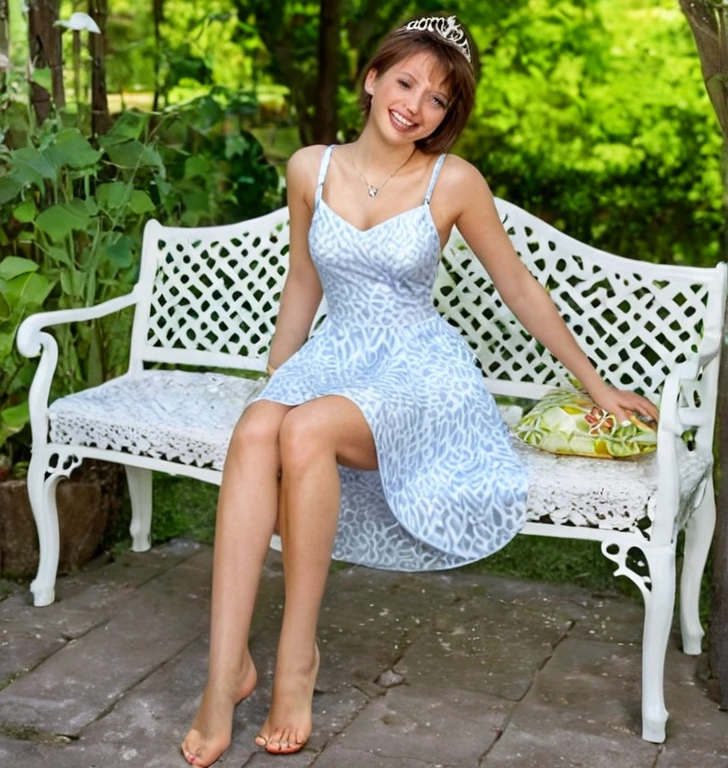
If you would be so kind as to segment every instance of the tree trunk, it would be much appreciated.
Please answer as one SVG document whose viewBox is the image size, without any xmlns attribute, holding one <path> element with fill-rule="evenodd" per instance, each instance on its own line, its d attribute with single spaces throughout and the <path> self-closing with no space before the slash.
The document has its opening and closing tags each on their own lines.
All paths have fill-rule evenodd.
<svg viewBox="0 0 728 768">
<path fill-rule="evenodd" d="M 161 54 L 160 50 L 161 46 L 161 25 L 164 20 L 164 0 L 153 0 L 153 18 L 155 45 L 154 62 L 154 87 L 153 110 L 154 112 L 158 111 L 160 91 L 160 84 L 159 79 Z"/>
<path fill-rule="evenodd" d="M 712 618 L 710 637 L 710 655 L 711 673 L 718 681 L 720 707 L 728 710 L 728 355 L 724 351 L 721 362 L 717 419 L 717 433 L 719 437 L 717 476 L 717 524 L 713 543 Z M 680 0 L 680 5 L 688 21 L 695 40 L 707 91 L 719 122 L 724 139 L 721 166 L 723 189 L 724 228 L 722 247 L 722 259 L 728 257 L 728 36 L 728 7 L 714 5 L 710 0 Z"/>
<path fill-rule="evenodd" d="M 336 141 L 337 121 L 337 92 L 340 49 L 341 13 L 341 0 L 321 0 L 319 20 L 318 47 L 318 86 L 316 90 L 315 117 L 313 143 L 330 144 Z"/>
<path fill-rule="evenodd" d="M 716 469 L 718 483 L 716 497 L 717 514 L 716 529 L 713 542 L 712 619 L 710 634 L 710 662 L 711 676 L 718 681 L 718 701 L 721 709 L 728 709 L 728 355 L 724 349 L 721 359 L 717 421 L 718 447 L 718 463 Z M 723 260 L 728 258 L 728 135 L 724 134 L 721 163 L 723 186 L 724 231 L 723 236 Z M 728 329 L 728 310 L 726 310 L 725 321 Z M 728 98 L 724 97 L 724 104 L 728 104 Z"/>
<path fill-rule="evenodd" d="M 89 15 L 94 19 L 101 30 L 100 34 L 89 34 L 89 50 L 92 61 L 91 96 L 91 109 L 92 131 L 93 135 L 105 134 L 110 126 L 110 120 L 107 96 L 105 76 L 106 24 L 108 13 L 108 0 L 89 0 L 88 9 Z"/>
<path fill-rule="evenodd" d="M 62 62 L 61 27 L 53 26 L 59 15 L 59 0 L 30 0 L 28 19 L 29 49 L 31 62 L 35 68 L 49 68 L 51 73 L 52 98 L 57 108 L 63 108 L 65 103 Z M 51 94 L 44 88 L 35 83 L 31 83 L 31 100 L 38 122 L 42 123 L 50 113 L 51 105 Z"/>
<path fill-rule="evenodd" d="M 717 679 L 719 688 L 718 699 L 720 708 L 728 711 L 728 355 L 724 348 L 722 358 L 719 385 L 718 427 L 719 443 L 717 510 L 718 514 L 715 536 L 713 544 L 712 619 L 710 634 L 710 664 L 712 677 Z M 728 328 L 728 311 L 725 320 Z"/>
<path fill-rule="evenodd" d="M 9 5 L 8 0 L 0 0 L 0 55 L 9 59 Z M 4 85 L 4 70 L 0 67 L 0 85 Z"/>
</svg>

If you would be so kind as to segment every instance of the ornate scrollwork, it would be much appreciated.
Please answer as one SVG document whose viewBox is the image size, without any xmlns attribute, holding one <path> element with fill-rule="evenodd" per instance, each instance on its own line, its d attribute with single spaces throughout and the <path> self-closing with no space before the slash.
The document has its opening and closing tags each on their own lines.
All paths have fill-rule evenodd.
<svg viewBox="0 0 728 768">
<path fill-rule="evenodd" d="M 614 575 L 627 577 L 639 588 L 645 601 L 649 599 L 652 587 L 651 579 L 646 555 L 637 547 L 631 544 L 627 545 L 610 539 L 602 541 L 601 548 L 602 554 L 617 565 Z"/>
<path fill-rule="evenodd" d="M 83 459 L 74 453 L 69 453 L 56 451 L 50 454 L 45 474 L 46 481 L 52 478 L 69 477 L 72 472 L 82 464 Z"/>
</svg>

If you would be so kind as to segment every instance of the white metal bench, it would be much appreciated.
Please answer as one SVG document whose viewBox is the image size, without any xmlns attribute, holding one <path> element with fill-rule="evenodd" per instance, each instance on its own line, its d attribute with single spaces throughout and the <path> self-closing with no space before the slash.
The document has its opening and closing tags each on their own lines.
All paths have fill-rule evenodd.
<svg viewBox="0 0 728 768">
<path fill-rule="evenodd" d="M 18 332 L 18 348 L 27 357 L 43 352 L 30 394 L 33 454 L 27 482 L 40 540 L 40 566 L 31 587 L 36 606 L 49 605 L 54 599 L 59 540 L 55 495 L 56 482 L 89 457 L 122 463 L 126 468 L 132 508 L 131 533 L 135 552 L 149 549 L 152 505 L 152 470 L 193 477 L 219 485 L 228 438 L 243 408 L 264 382 L 213 372 L 209 368 L 263 371 L 287 264 L 288 233 L 286 208 L 263 217 L 229 226 L 193 229 L 167 228 L 152 220 L 145 229 L 140 279 L 130 294 L 94 307 L 39 314 L 26 319 Z M 616 257 L 575 241 L 513 205 L 499 200 L 496 204 L 513 243 L 532 272 L 548 289 L 585 351 L 613 385 L 638 388 L 661 404 L 657 454 L 623 462 L 553 456 L 525 446 L 519 448 L 530 475 L 528 518 L 524 533 L 602 541 L 602 552 L 641 589 L 646 608 L 643 649 L 643 739 L 663 742 L 667 717 L 663 694 L 664 659 L 674 608 L 676 535 L 682 528 L 687 531 L 681 589 L 681 626 L 685 653 L 699 654 L 703 635 L 698 616 L 699 586 L 714 527 L 715 511 L 711 472 L 719 356 L 726 291 L 726 265 L 708 269 L 659 265 Z M 566 371 L 525 332 L 499 298 L 483 268 L 455 231 L 444 251 L 434 297 L 438 310 L 462 332 L 479 357 L 489 389 L 495 394 L 537 398 L 553 387 L 571 387 Z M 43 328 L 73 321 L 89 320 L 135 305 L 129 371 L 122 377 L 47 404 L 57 357 L 56 341 Z M 163 369 L 178 364 L 197 367 L 197 372 Z M 689 447 L 681 437 L 687 429 L 696 433 Z M 323 304 L 313 325 L 326 313 Z"/>
</svg>

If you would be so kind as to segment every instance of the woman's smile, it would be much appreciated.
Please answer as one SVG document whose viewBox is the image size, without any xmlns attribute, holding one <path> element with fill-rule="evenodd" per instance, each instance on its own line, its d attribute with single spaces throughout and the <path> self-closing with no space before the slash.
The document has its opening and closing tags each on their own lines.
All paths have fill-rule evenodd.
<svg viewBox="0 0 728 768">
<path fill-rule="evenodd" d="M 400 112 L 396 110 L 390 109 L 389 112 L 391 122 L 396 129 L 403 132 L 410 132 L 418 127 L 416 123 L 408 119 Z"/>
</svg>

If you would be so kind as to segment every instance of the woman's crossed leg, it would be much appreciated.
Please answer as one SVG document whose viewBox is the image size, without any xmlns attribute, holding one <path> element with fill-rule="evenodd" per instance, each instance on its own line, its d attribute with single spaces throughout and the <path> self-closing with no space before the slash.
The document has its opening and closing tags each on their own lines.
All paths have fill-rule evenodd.
<svg viewBox="0 0 728 768">
<path fill-rule="evenodd" d="M 311 701 L 319 661 L 315 640 L 316 624 L 327 577 L 338 516 L 340 492 L 337 463 L 360 469 L 376 469 L 376 450 L 369 426 L 357 406 L 342 396 L 327 396 L 293 407 L 262 400 L 248 408 L 233 433 L 225 466 L 218 505 L 213 576 L 209 675 L 198 714 L 181 748 L 192 765 L 210 766 L 230 744 L 234 705 L 251 693 L 256 683 L 255 669 L 248 651 L 248 635 L 259 579 L 277 516 L 282 542 L 286 597 L 270 713 L 255 742 L 272 752 L 297 752 L 311 733 Z"/>
</svg>

